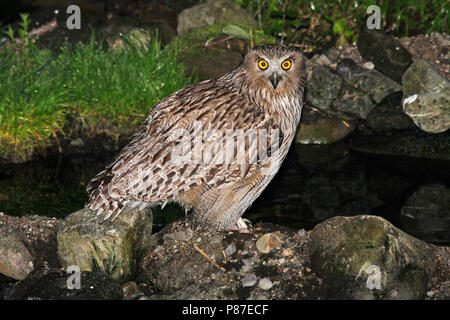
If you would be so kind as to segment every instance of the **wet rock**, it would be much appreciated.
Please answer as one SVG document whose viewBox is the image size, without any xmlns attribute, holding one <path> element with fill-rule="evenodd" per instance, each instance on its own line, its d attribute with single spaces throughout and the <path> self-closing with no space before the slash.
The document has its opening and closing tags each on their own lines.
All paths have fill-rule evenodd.
<svg viewBox="0 0 450 320">
<path fill-rule="evenodd" d="M 323 281 L 327 298 L 360 299 L 423 299 L 426 294 L 427 284 L 430 274 L 434 267 L 433 261 L 435 252 L 435 247 L 419 240 L 394 227 L 381 217 L 373 216 L 358 216 L 354 217 L 338 217 L 332 218 L 316 226 L 311 234 L 311 257 L 312 269 Z"/>
<path fill-rule="evenodd" d="M 342 88 L 337 98 L 333 101 L 332 105 L 334 109 L 338 111 L 343 115 L 348 114 L 354 117 L 362 119 L 366 119 L 368 115 L 374 106 L 368 94 L 362 91 L 357 89 L 351 85 L 345 83 Z"/>
<path fill-rule="evenodd" d="M 29 273 L 33 271 L 34 267 L 34 258 L 22 240 L 20 235 L 8 226 L 0 225 L 0 273 L 6 276 L 17 280 L 21 280 L 27 277 Z"/>
<path fill-rule="evenodd" d="M 404 112 L 411 118 L 417 126 L 424 131 L 431 133 L 438 133 L 446 131 L 450 128 L 450 82 L 426 62 L 422 60 L 417 60 L 410 66 L 403 76 L 402 82 L 403 84 L 403 94 L 404 98 L 403 107 Z"/>
<path fill-rule="evenodd" d="M 313 219 L 317 222 L 338 215 L 353 215 L 357 212 L 371 212 L 376 208 L 381 206 L 385 203 L 379 199 L 377 194 L 372 191 L 369 186 L 365 177 L 365 168 L 361 164 L 358 172 L 346 170 L 343 159 L 339 167 L 339 161 L 335 159 L 336 167 L 327 169 L 332 172 L 319 171 L 309 176 L 305 183 L 303 191 L 306 196 L 304 201 L 311 213 Z M 354 166 L 359 164 L 352 163 L 347 166 Z"/>
<path fill-rule="evenodd" d="M 282 243 L 281 239 L 275 234 L 271 233 L 267 233 L 260 237 L 256 243 L 256 247 L 260 253 L 268 253 L 274 249 L 280 247 Z"/>
<path fill-rule="evenodd" d="M 352 59 L 344 59 L 337 64 L 337 73 L 343 77 L 348 82 L 370 95 L 370 96 L 376 103 L 380 103 L 383 99 L 392 93 L 401 91 L 401 86 L 394 81 L 380 73 L 374 70 L 370 70 L 366 68 L 358 66 Z"/>
<path fill-rule="evenodd" d="M 405 156 L 417 158 L 450 160 L 450 131 L 434 134 L 426 133 L 420 130 L 415 131 L 392 131 L 387 134 L 383 132 L 379 133 L 375 132 L 369 135 L 353 135 L 347 140 L 349 148 L 355 150 L 366 153 L 399 156 Z"/>
<path fill-rule="evenodd" d="M 417 190 L 407 199 L 405 204 L 401 210 L 401 225 L 402 229 L 416 237 L 437 243 L 446 243 L 450 242 L 450 189 L 443 185 L 437 184 L 431 185 L 427 184 L 422 186 Z"/>
<path fill-rule="evenodd" d="M 355 130 L 356 126 L 353 121 L 347 121 L 334 117 L 327 116 L 327 115 L 316 110 L 313 110 L 309 108 L 305 108 L 302 113 L 302 120 L 299 126 L 295 139 L 295 143 L 306 144 L 329 144 L 338 142 Z"/>
<path fill-rule="evenodd" d="M 295 144 L 295 152 L 298 158 L 298 162 L 303 166 L 308 167 L 315 167 L 321 165 L 330 161 L 339 159 L 346 156 L 349 152 L 349 147 L 342 141 L 336 143 L 330 144 Z"/>
<path fill-rule="evenodd" d="M 179 14 L 177 30 L 178 34 L 183 34 L 193 29 L 196 29 L 204 26 L 211 25 L 223 22 L 229 22 L 238 24 L 251 26 L 253 28 L 257 28 L 257 23 L 246 11 L 238 6 L 231 0 L 210 0 L 207 2 L 184 10 Z"/>
<path fill-rule="evenodd" d="M 390 36 L 376 30 L 370 30 L 364 29 L 359 36 L 357 46 L 362 57 L 367 61 L 373 62 L 377 70 L 399 83 L 401 83 L 403 74 L 412 62 L 411 54 L 406 50 L 398 40 Z"/>
<path fill-rule="evenodd" d="M 328 110 L 331 106 L 332 102 L 338 97 L 342 84 L 343 80 L 339 75 L 335 74 L 333 70 L 326 66 L 317 66 L 313 68 L 311 78 L 308 82 L 306 86 L 306 94 L 305 99 L 308 103 L 317 108 L 323 110 Z"/>
<path fill-rule="evenodd" d="M 401 93 L 394 93 L 386 98 L 378 105 L 372 109 L 368 116 L 366 120 L 366 124 L 368 127 L 376 132 L 379 132 L 395 130 L 407 130 L 416 128 L 414 124 L 410 118 L 404 113 L 401 105 L 402 99 Z"/>
<path fill-rule="evenodd" d="M 147 247 L 148 240 L 151 234 L 152 224 L 152 215 L 151 210 L 142 210 L 126 208 L 114 221 L 108 220 L 104 222 L 102 217 L 98 217 L 88 209 L 83 209 L 73 213 L 61 222 L 57 233 L 58 249 L 58 256 L 64 269 L 71 265 L 78 265 L 82 271 L 96 271 L 100 270 L 108 274 L 113 278 L 121 281 L 132 278 L 136 270 L 140 255 Z"/>
</svg>

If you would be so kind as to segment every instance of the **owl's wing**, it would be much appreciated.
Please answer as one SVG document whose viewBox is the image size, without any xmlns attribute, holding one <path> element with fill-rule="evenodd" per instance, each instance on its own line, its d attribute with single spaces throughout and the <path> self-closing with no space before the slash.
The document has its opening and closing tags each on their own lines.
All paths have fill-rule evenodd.
<svg viewBox="0 0 450 320">
<path fill-rule="evenodd" d="M 189 86 L 171 95 L 154 106 L 146 121 L 146 125 L 136 134 L 111 165 L 93 179 L 87 189 L 90 196 L 91 208 L 99 213 L 106 211 L 107 217 L 119 214 L 125 202 L 120 200 L 159 203 L 166 203 L 178 195 L 200 185 L 224 187 L 250 175 L 263 163 L 257 152 L 269 151 L 266 144 L 271 135 L 276 137 L 276 132 L 280 132 L 272 119 L 252 105 L 247 100 L 228 88 L 218 88 L 212 79 L 195 86 Z M 270 153 L 266 154 L 266 160 L 270 159 Z"/>
</svg>

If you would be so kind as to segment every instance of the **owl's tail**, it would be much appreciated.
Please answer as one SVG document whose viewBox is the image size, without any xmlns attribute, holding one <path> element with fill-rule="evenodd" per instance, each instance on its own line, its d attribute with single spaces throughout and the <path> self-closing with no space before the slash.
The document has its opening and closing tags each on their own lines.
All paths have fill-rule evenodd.
<svg viewBox="0 0 450 320">
<path fill-rule="evenodd" d="M 97 216 L 104 215 L 104 221 L 112 217 L 112 221 L 117 217 L 129 201 L 125 199 L 114 198 L 111 194 L 109 189 L 111 180 L 113 176 L 111 172 L 109 167 L 95 176 L 88 185 L 86 190 L 89 196 L 89 199 L 85 206 L 87 208 L 93 211 Z"/>
</svg>

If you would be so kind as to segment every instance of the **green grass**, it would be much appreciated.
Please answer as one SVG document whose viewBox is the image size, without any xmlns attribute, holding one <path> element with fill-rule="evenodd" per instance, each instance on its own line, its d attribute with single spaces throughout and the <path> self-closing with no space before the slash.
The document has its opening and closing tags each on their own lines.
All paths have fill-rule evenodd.
<svg viewBox="0 0 450 320">
<path fill-rule="evenodd" d="M 132 45 L 129 40 L 123 50 L 104 50 L 92 35 L 90 43 L 61 48 L 60 53 L 53 53 L 49 50 L 39 49 L 30 41 L 21 44 L 14 42 L 0 49 L 0 157 L 7 157 L 13 154 L 24 157 L 32 153 L 36 147 L 45 147 L 53 144 L 56 136 L 64 133 L 64 126 L 71 119 L 78 117 L 93 126 L 100 121 L 126 122 L 133 125 L 144 118 L 152 105 L 164 97 L 190 83 L 191 79 L 185 76 L 183 67 L 177 63 L 173 50 L 169 55 L 154 36 L 148 49 Z"/>
<path fill-rule="evenodd" d="M 397 36 L 409 36 L 424 33 L 428 34 L 434 31 L 449 32 L 449 15 L 450 3 L 446 0 L 339 0 L 335 1 L 317 0 L 234 0 L 238 5 L 250 11 L 257 20 L 261 28 L 268 34 L 274 35 L 289 42 L 301 42 L 308 36 L 317 41 L 328 36 L 340 40 L 344 39 L 348 42 L 355 42 L 358 34 L 366 24 L 368 16 L 366 12 L 368 6 L 376 4 L 380 7 L 382 30 L 390 30 Z"/>
</svg>

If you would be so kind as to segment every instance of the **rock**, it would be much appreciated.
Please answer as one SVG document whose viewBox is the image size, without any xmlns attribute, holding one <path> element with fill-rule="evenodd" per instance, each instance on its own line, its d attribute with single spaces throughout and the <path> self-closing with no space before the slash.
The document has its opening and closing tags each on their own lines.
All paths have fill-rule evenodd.
<svg viewBox="0 0 450 320">
<path fill-rule="evenodd" d="M 370 95 L 370 96 L 376 103 L 380 103 L 383 99 L 392 93 L 401 91 L 401 88 L 399 84 L 375 70 L 371 70 L 358 66 L 352 59 L 344 59 L 337 64 L 337 73 L 343 77 L 348 82 Z"/>
<path fill-rule="evenodd" d="M 423 299 L 426 294 L 427 284 L 433 265 L 435 247 L 417 239 L 396 228 L 381 217 L 364 215 L 352 217 L 334 217 L 316 226 L 311 233 L 311 255 L 312 271 L 318 275 L 323 281 L 325 291 L 328 298 L 353 299 Z"/>
<path fill-rule="evenodd" d="M 105 38 L 110 48 L 117 50 L 123 50 L 127 45 L 127 39 L 130 44 L 136 48 L 143 48 L 146 50 L 148 50 L 150 46 L 152 37 L 151 36 L 151 31 L 143 28 L 132 28 L 128 26 L 124 28 L 126 29 L 114 34 L 109 35 Z"/>
<path fill-rule="evenodd" d="M 275 39 L 265 34 L 260 30 L 254 30 L 247 26 L 243 26 L 231 25 L 225 22 L 196 29 L 182 35 L 177 36 L 168 46 L 168 53 L 176 55 L 179 63 L 183 64 L 188 75 L 192 74 L 198 77 L 200 80 L 213 79 L 217 78 L 235 69 L 242 62 L 242 58 L 251 44 L 249 39 L 237 36 L 232 36 L 229 34 L 231 26 L 238 28 L 245 34 L 250 34 L 251 30 L 253 37 L 253 45 L 271 44 L 275 43 Z"/>
<path fill-rule="evenodd" d="M 308 103 L 317 108 L 323 110 L 328 110 L 331 106 L 332 102 L 337 98 L 340 91 L 343 80 L 339 75 L 335 74 L 333 70 L 326 66 L 317 66 L 313 68 L 311 78 L 308 82 L 306 86 L 306 94 L 305 98 Z"/>
<path fill-rule="evenodd" d="M 441 184 L 427 184 L 422 186 L 417 190 L 407 199 L 405 204 L 401 210 L 401 228 L 410 234 L 416 237 L 437 243 L 450 243 L 450 189 Z"/>
<path fill-rule="evenodd" d="M 355 130 L 356 126 L 353 121 L 347 121 L 334 117 L 330 117 L 316 110 L 313 110 L 309 108 L 305 108 L 302 112 L 302 120 L 300 123 L 295 139 L 295 143 L 306 144 L 329 144 L 338 142 Z"/>
<path fill-rule="evenodd" d="M 152 215 L 151 210 L 140 210 L 136 209 L 125 209 L 114 221 L 108 220 L 104 222 L 102 217 L 97 217 L 91 210 L 83 209 L 73 213 L 64 219 L 59 226 L 57 234 L 58 250 L 58 256 L 64 269 L 71 265 L 78 265 L 82 271 L 95 271 L 100 270 L 110 275 L 115 279 L 123 281 L 132 278 L 136 270 L 140 255 L 147 247 L 152 227 Z"/>
<path fill-rule="evenodd" d="M 273 284 L 271 280 L 267 278 L 262 278 L 264 279 L 260 279 L 258 283 L 258 287 L 266 291 L 266 290 L 270 290 L 273 286 Z"/>
<path fill-rule="evenodd" d="M 168 234 L 165 234 L 164 236 L 164 240 L 172 240 L 183 241 L 187 241 L 192 238 L 193 234 L 193 231 L 190 229 L 185 230 L 187 231 L 181 231 Z"/>
<path fill-rule="evenodd" d="M 0 225 L 0 273 L 8 277 L 18 280 L 23 280 L 34 270 L 34 258 L 23 242 L 19 234 L 15 232 L 8 226 Z"/>
<path fill-rule="evenodd" d="M 260 237 L 256 243 L 256 247 L 260 253 L 268 253 L 274 249 L 280 247 L 282 243 L 281 239 L 275 234 L 271 233 L 267 233 Z"/>
<path fill-rule="evenodd" d="M 398 40 L 377 30 L 370 30 L 364 29 L 358 37 L 357 47 L 362 57 L 367 61 L 373 62 L 377 70 L 399 83 L 401 83 L 403 74 L 412 62 L 411 54 L 406 50 Z"/>
<path fill-rule="evenodd" d="M 228 22 L 238 24 L 251 26 L 253 28 L 258 28 L 256 21 L 243 9 L 237 5 L 231 0 L 209 0 L 208 2 L 183 10 L 178 16 L 178 22 L 177 31 L 179 35 L 186 33 L 191 30 L 194 29 L 223 22 Z"/>
<path fill-rule="evenodd" d="M 351 149 L 361 152 L 397 156 L 405 156 L 417 158 L 434 159 L 439 159 L 447 161 L 450 159 L 450 131 L 437 134 L 428 134 L 418 130 L 419 132 L 399 131 L 390 132 L 389 136 L 384 133 L 368 135 L 352 135 L 349 145 Z"/>
<path fill-rule="evenodd" d="M 431 133 L 438 133 L 446 131 L 450 128 L 450 82 L 426 62 L 422 60 L 417 60 L 410 66 L 403 76 L 402 82 L 403 86 L 403 98 L 404 96 L 403 108 L 404 112 L 408 115 L 421 130 Z"/>
<path fill-rule="evenodd" d="M 395 130 L 404 130 L 415 129 L 416 127 L 410 118 L 404 113 L 401 105 L 402 99 L 401 93 L 393 93 L 381 102 L 380 104 L 373 108 L 367 117 L 366 124 L 368 127 L 376 132 L 379 132 Z"/>
<path fill-rule="evenodd" d="M 258 280 L 257 276 L 253 273 L 246 273 L 242 280 L 242 286 L 245 287 L 250 287 L 254 286 L 257 282 Z"/>
<path fill-rule="evenodd" d="M 357 89 L 349 84 L 345 83 L 342 88 L 337 98 L 333 101 L 332 105 L 335 110 L 339 111 L 341 115 L 349 114 L 354 117 L 362 119 L 366 119 L 368 115 L 374 106 L 368 94 L 362 91 Z"/>
</svg>

